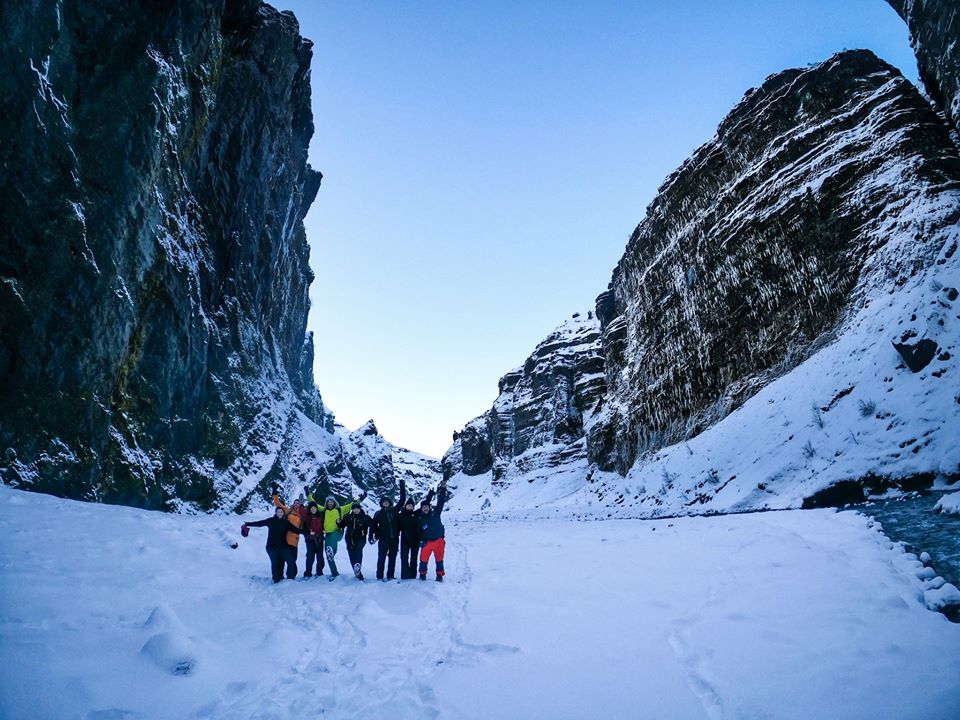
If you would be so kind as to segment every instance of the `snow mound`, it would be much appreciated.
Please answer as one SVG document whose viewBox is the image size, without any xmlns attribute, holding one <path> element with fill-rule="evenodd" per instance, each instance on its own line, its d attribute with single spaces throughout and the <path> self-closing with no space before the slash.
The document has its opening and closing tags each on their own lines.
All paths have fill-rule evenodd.
<svg viewBox="0 0 960 720">
<path fill-rule="evenodd" d="M 176 632 L 162 632 L 154 635 L 145 643 L 141 650 L 141 654 L 148 658 L 160 669 L 173 675 L 186 676 L 193 674 L 197 664 L 197 659 L 193 643 L 183 634 Z"/>
<path fill-rule="evenodd" d="M 945 514 L 955 514 L 960 515 L 960 492 L 953 492 L 955 493 L 946 494 L 942 496 L 933 509 L 937 512 Z"/>
<path fill-rule="evenodd" d="M 945 610 L 954 607 L 960 606 L 960 591 L 957 587 L 950 583 L 945 583 L 936 588 L 931 588 L 924 591 L 924 601 L 927 607 L 932 610 L 939 611 Z"/>
</svg>

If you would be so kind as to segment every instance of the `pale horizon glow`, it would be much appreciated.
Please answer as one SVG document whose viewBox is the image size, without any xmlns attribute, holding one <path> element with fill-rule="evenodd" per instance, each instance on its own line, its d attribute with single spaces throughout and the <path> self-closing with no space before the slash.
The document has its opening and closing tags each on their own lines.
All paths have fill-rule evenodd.
<svg viewBox="0 0 960 720">
<path fill-rule="evenodd" d="M 318 3 L 307 0 L 280 0 L 276 6 L 296 12 L 303 35 L 315 42 L 312 75 L 315 133 L 310 150 L 311 164 L 324 173 L 323 185 L 305 221 L 315 279 L 308 328 L 316 334 L 315 378 L 326 405 L 351 430 L 371 418 L 392 443 L 439 458 L 450 444 L 452 432 L 492 405 L 500 376 L 524 361 L 539 341 L 573 313 L 590 311 L 662 180 L 714 134 L 716 126 L 746 92 L 772 73 L 821 61 L 844 48 L 868 48 L 916 82 L 917 73 L 906 26 L 884 0 L 801 0 L 792 3 L 687 1 L 673 4 L 600 2 Z"/>
</svg>

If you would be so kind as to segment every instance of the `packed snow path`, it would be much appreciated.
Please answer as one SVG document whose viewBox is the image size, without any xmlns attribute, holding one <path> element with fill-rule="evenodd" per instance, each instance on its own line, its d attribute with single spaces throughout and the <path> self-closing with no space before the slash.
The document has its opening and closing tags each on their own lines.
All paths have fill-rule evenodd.
<svg viewBox="0 0 960 720">
<path fill-rule="evenodd" d="M 263 535 L 256 530 L 233 551 L 224 536 L 239 538 L 236 519 L 177 516 L 61 500 L 0 488 L 0 717 L 57 719 L 373 717 L 383 711 L 393 718 L 789 718 L 952 719 L 960 717 L 960 627 L 924 607 L 916 565 L 854 512 L 805 511 L 654 521 L 566 522 L 555 520 L 448 523 L 448 582 L 361 583 L 347 576 L 270 583 Z M 372 577 L 376 550 L 368 551 L 365 570 Z"/>
</svg>

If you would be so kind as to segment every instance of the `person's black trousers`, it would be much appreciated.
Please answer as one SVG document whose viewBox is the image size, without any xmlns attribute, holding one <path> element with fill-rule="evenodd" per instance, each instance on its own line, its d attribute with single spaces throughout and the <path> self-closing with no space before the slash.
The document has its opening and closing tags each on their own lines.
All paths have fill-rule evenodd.
<svg viewBox="0 0 960 720">
<path fill-rule="evenodd" d="M 359 543 L 355 545 L 352 545 L 348 543 L 347 546 L 351 567 L 355 570 L 357 565 L 362 565 L 362 559 L 364 543 Z"/>
<path fill-rule="evenodd" d="M 419 543 L 408 539 L 401 536 L 400 547 L 401 579 L 415 579 L 417 572 L 417 567 L 419 551 Z"/>
<path fill-rule="evenodd" d="M 274 583 L 279 583 L 283 578 L 284 558 L 283 560 L 282 550 L 274 548 L 267 548 L 267 553 L 270 559 L 272 579 Z"/>
<path fill-rule="evenodd" d="M 398 538 L 389 539 L 381 538 L 378 540 L 377 579 L 384 579 L 384 566 L 387 565 L 387 573 L 386 577 L 391 580 L 395 578 L 396 558 L 398 550 Z"/>
<path fill-rule="evenodd" d="M 286 562 L 286 575 L 287 579 L 294 579 L 297 575 L 297 566 L 296 562 L 297 558 L 297 547 L 291 546 L 289 544 L 285 544 L 281 551 L 283 562 Z"/>
<path fill-rule="evenodd" d="M 306 567 L 304 575 L 310 577 L 313 573 L 314 560 L 316 560 L 316 569 L 318 575 L 322 575 L 324 567 L 324 548 L 322 535 L 315 539 L 309 538 L 305 539 L 306 547 Z"/>
</svg>

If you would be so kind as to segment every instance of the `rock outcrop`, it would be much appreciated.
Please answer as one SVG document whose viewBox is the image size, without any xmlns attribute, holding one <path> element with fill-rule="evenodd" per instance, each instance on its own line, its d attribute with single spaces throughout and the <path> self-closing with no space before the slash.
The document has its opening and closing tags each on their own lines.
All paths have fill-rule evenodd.
<svg viewBox="0 0 960 720">
<path fill-rule="evenodd" d="M 942 118 L 902 74 L 867 51 L 845 51 L 816 66 L 777 73 L 749 93 L 721 123 L 715 136 L 667 179 L 633 235 L 596 308 L 602 331 L 604 387 L 583 427 L 589 463 L 579 465 L 579 480 L 557 479 L 564 492 L 544 493 L 517 481 L 536 479 L 515 459 L 512 487 L 497 486 L 498 446 L 514 454 L 495 407 L 451 448 L 448 472 L 464 467 L 457 484 L 467 483 L 478 502 L 458 493 L 461 508 L 498 510 L 512 504 L 570 503 L 654 514 L 797 506 L 832 483 L 871 477 L 870 487 L 884 487 L 900 478 L 960 475 L 954 439 L 960 429 L 959 388 L 955 374 L 957 315 L 948 291 L 957 281 L 960 228 L 960 157 Z M 466 457 L 486 457 L 472 449 L 485 427 L 492 447 L 491 487 L 468 477 Z M 583 452 L 582 437 L 561 435 L 551 454 Z M 903 364 L 894 344 L 923 347 L 923 363 Z M 506 375 L 498 402 L 512 408 L 513 373 Z M 524 407 L 524 417 L 538 417 L 536 407 Z M 538 413 L 552 416 L 549 403 Z"/>
<path fill-rule="evenodd" d="M 325 408 L 313 380 L 313 338 L 305 335 L 312 270 L 302 221 L 319 188 L 321 176 L 306 163 L 313 127 L 310 98 L 311 43 L 300 36 L 295 17 L 253 0 L 190 0 L 132 5 L 115 0 L 66 0 L 56 3 L 5 3 L 0 11 L 2 79 L 0 230 L 0 468 L 4 482 L 72 497 L 153 507 L 235 510 L 262 493 L 268 478 L 306 476 L 338 485 L 392 483 L 390 463 L 373 463 L 375 478 L 332 469 L 326 460 L 295 467 L 286 462 L 309 434 L 319 457 L 349 457 L 358 445 Z"/>
<path fill-rule="evenodd" d="M 773 378 L 783 374 L 829 340 L 847 308 L 888 276 L 904 282 L 921 266 L 933 263 L 939 247 L 924 244 L 932 228 L 916 227 L 916 246 L 907 257 L 891 257 L 887 268 L 875 267 L 894 226 L 890 215 L 957 186 L 960 175 L 956 149 L 936 113 L 902 74 L 867 51 L 848 51 L 812 68 L 778 73 L 750 92 L 719 126 L 716 136 L 666 180 L 628 245 L 597 308 L 603 328 L 609 401 L 606 413 L 591 430 L 590 458 L 603 469 L 626 473 L 640 454 L 692 437 L 740 405 Z M 956 222 L 957 216 L 946 216 L 940 222 Z"/>
<path fill-rule="evenodd" d="M 920 77 L 929 95 L 942 110 L 954 129 L 960 132 L 960 5 L 954 0 L 886 0 L 907 23 L 910 32 L 911 44 L 917 57 Z"/>
<path fill-rule="evenodd" d="M 450 477 L 461 472 L 469 477 L 491 472 L 494 487 L 503 486 L 515 476 L 524 476 L 527 480 L 546 472 L 554 474 L 563 469 L 586 469 L 586 432 L 605 390 L 599 323 L 591 312 L 585 316 L 575 315 L 541 342 L 521 367 L 507 373 L 500 379 L 498 396 L 491 409 L 454 434 L 454 444 L 442 459 L 444 476 Z"/>
</svg>

